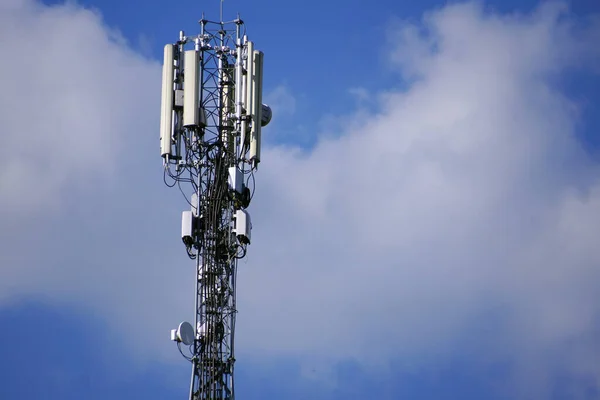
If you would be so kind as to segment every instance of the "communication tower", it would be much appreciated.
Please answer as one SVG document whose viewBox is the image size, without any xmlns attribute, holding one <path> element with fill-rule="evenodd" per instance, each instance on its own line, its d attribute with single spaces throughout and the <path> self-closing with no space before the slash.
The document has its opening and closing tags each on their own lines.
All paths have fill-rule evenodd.
<svg viewBox="0 0 600 400">
<path fill-rule="evenodd" d="M 195 324 L 184 322 L 171 332 L 171 339 L 176 342 L 179 350 L 192 364 L 189 400 L 208 399 L 234 399 L 234 339 L 236 315 L 236 276 L 238 260 L 244 257 L 251 240 L 252 223 L 248 209 L 254 193 L 254 174 L 260 161 L 261 131 L 271 120 L 271 109 L 262 103 L 263 55 L 247 37 L 245 25 L 241 19 L 225 22 L 221 19 L 218 23 L 201 18 L 199 35 L 188 36 L 181 30 L 177 42 L 164 46 L 160 133 L 160 154 L 163 159 L 165 183 L 171 187 L 177 185 L 191 208 L 183 212 L 181 237 L 189 257 L 196 261 Z"/>
</svg>

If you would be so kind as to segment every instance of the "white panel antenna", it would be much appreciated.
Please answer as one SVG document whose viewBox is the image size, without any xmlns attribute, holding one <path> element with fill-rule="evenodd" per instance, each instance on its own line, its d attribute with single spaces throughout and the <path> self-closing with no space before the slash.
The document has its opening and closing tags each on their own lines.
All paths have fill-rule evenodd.
<svg viewBox="0 0 600 400">
<path fill-rule="evenodd" d="M 249 119 L 250 125 L 251 127 L 252 121 L 253 100 L 254 74 L 254 65 L 253 58 L 254 48 L 254 44 L 252 41 L 248 41 L 246 46 L 247 50 L 246 52 L 247 56 L 246 63 L 245 96 L 245 107 L 247 119 Z M 248 131 L 247 132 L 248 125 L 243 125 L 247 128 L 242 131 L 242 143 L 244 147 L 249 140 Z"/>
<path fill-rule="evenodd" d="M 250 159 L 255 167 L 260 161 L 260 156 L 262 113 L 262 81 L 263 59 L 263 52 L 254 49 L 253 60 L 254 67 L 253 65 L 252 106 L 252 123 L 250 137 Z"/>
<path fill-rule="evenodd" d="M 235 81 L 232 75 L 233 71 L 229 70 L 223 70 L 221 78 L 222 86 L 222 108 L 221 112 L 222 126 L 223 127 L 221 136 L 225 147 L 229 152 L 233 152 L 235 143 L 234 144 L 233 129 L 233 121 L 231 117 L 235 111 Z"/>
<path fill-rule="evenodd" d="M 199 92 L 199 75 L 200 71 L 199 64 L 199 52 L 195 50 L 185 51 L 184 62 L 184 96 L 183 119 L 183 127 L 196 127 L 200 125 L 201 120 L 200 115 Z"/>
<path fill-rule="evenodd" d="M 164 59 L 162 81 L 161 110 L 160 135 L 160 140 L 161 158 L 171 154 L 172 137 L 173 129 L 173 112 L 174 90 L 174 77 L 175 45 L 169 44 L 164 47 Z"/>
</svg>

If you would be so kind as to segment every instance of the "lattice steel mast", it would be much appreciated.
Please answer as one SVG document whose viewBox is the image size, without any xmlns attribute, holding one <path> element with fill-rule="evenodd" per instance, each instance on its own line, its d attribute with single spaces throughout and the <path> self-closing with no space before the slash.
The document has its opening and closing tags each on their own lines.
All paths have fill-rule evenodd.
<svg viewBox="0 0 600 400">
<path fill-rule="evenodd" d="M 247 38 L 243 21 L 239 18 L 228 22 L 211 22 L 203 17 L 200 21 L 201 33 L 195 36 L 187 36 L 181 31 L 178 42 L 164 46 L 164 56 L 161 113 L 160 144 L 166 184 L 170 186 L 178 185 L 192 209 L 182 213 L 182 239 L 189 257 L 196 260 L 195 325 L 184 322 L 170 334 L 182 353 L 192 364 L 192 377 L 190 387 L 190 399 L 234 399 L 234 341 L 236 306 L 236 275 L 238 259 L 243 258 L 250 243 L 252 225 L 247 209 L 253 197 L 254 174 L 260 161 L 261 127 L 267 125 L 271 118 L 271 109 L 262 103 L 262 74 L 263 52 L 254 49 L 254 43 Z M 182 349 L 182 345 L 189 346 L 189 357 Z"/>
</svg>

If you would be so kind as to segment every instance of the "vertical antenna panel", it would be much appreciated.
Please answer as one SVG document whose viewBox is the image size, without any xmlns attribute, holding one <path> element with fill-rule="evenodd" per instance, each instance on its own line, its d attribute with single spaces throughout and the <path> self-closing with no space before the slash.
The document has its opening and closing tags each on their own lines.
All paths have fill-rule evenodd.
<svg viewBox="0 0 600 400">
<path fill-rule="evenodd" d="M 223 82 L 222 97 L 222 101 L 221 105 L 222 109 L 222 139 L 227 151 L 233 154 L 235 142 L 233 135 L 234 128 L 230 116 L 234 112 L 235 94 L 235 82 L 232 76 L 234 70 L 230 65 L 226 68 L 224 68 L 222 78 Z"/>
<path fill-rule="evenodd" d="M 243 110 L 246 106 L 246 76 L 244 73 L 243 53 L 246 42 L 245 36 L 243 43 L 240 37 L 238 40 L 237 44 L 236 63 L 235 88 L 236 112 L 236 116 L 239 122 L 238 128 L 240 137 L 239 142 L 239 146 L 236 150 L 239 157 L 243 157 L 245 150 L 245 141 L 247 125 L 247 121 L 243 115 L 244 111 Z"/>
<path fill-rule="evenodd" d="M 161 111 L 160 136 L 160 142 L 161 156 L 171 155 L 171 141 L 172 133 L 173 111 L 174 75 L 174 45 L 169 44 L 164 47 L 164 58 L 162 82 Z"/>
<path fill-rule="evenodd" d="M 252 41 L 248 41 L 247 44 L 246 79 L 245 85 L 246 87 L 246 99 L 245 103 L 246 115 L 250 117 L 252 116 L 253 103 L 253 99 L 252 92 L 254 84 L 254 67 L 253 57 L 254 49 L 254 44 Z M 245 139 L 242 145 L 245 145 L 247 136 L 246 137 L 247 132 L 243 131 L 242 135 Z"/>
<path fill-rule="evenodd" d="M 200 121 L 199 98 L 199 52 L 195 50 L 185 51 L 184 60 L 184 97 L 183 120 L 184 127 L 198 126 Z"/>
<path fill-rule="evenodd" d="M 253 65 L 252 106 L 252 123 L 250 137 L 250 159 L 254 165 L 258 164 L 260 161 L 260 154 L 262 107 L 262 82 L 263 60 L 263 52 L 254 49 L 253 60 L 254 67 Z"/>
<path fill-rule="evenodd" d="M 235 78 L 234 82 L 235 86 L 235 108 L 236 118 L 241 119 L 241 111 L 244 101 L 244 97 L 243 99 L 244 92 L 242 92 L 243 82 L 243 75 L 242 71 L 243 65 L 242 55 L 243 51 L 242 43 L 240 38 L 238 38 L 237 41 L 236 57 L 235 70 Z"/>
</svg>

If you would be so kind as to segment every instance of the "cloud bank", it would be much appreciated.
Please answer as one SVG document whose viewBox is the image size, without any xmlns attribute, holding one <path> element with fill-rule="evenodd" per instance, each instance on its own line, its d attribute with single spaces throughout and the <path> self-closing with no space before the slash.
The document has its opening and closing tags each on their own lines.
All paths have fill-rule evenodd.
<svg viewBox="0 0 600 400">
<path fill-rule="evenodd" d="M 594 242 L 600 228 L 598 169 L 577 142 L 578 106 L 557 89 L 561 74 L 597 59 L 591 38 L 596 37 L 597 25 L 582 29 L 561 3 L 545 4 L 532 14 L 504 16 L 488 13 L 479 5 L 470 3 L 446 7 L 426 15 L 421 26 L 398 22 L 390 32 L 390 62 L 404 80 L 411 82 L 409 88 L 378 93 L 377 113 L 357 111 L 357 117 L 348 116 L 347 128 L 338 138 L 323 140 L 309 152 L 283 146 L 267 152 L 256 199 L 256 237 L 249 268 L 241 270 L 242 288 L 267 286 L 262 296 L 243 291 L 241 303 L 245 305 L 243 342 L 272 351 L 287 351 L 294 342 L 298 355 L 305 352 L 379 360 L 394 357 L 413 360 L 443 358 L 468 346 L 478 350 L 485 361 L 507 359 L 516 364 L 515 377 L 544 384 L 562 363 L 598 380 L 600 371 L 593 361 L 599 355 L 590 346 L 588 356 L 569 357 L 558 349 L 597 330 L 600 251 Z"/>
<path fill-rule="evenodd" d="M 339 132 L 323 132 L 322 139 L 309 150 L 286 144 L 265 149 L 252 208 L 254 227 L 253 244 L 247 260 L 240 264 L 238 347 L 240 353 L 297 356 L 311 363 L 352 358 L 378 365 L 397 358 L 409 364 L 430 364 L 461 351 L 474 351 L 482 363 L 509 362 L 516 388 L 528 387 L 538 394 L 549 388 L 552 375 L 561 371 L 600 383 L 595 334 L 598 328 L 600 276 L 600 190 L 598 168 L 577 142 L 578 104 L 565 96 L 557 82 L 570 69 L 595 67 L 598 24 L 581 25 L 562 3 L 547 3 L 528 15 L 497 15 L 472 2 L 434 9 L 417 24 L 395 21 L 389 31 L 388 59 L 399 80 L 382 93 L 360 93 L 375 100 L 377 108 L 352 110 Z M 1 75 L 27 78 L 10 80 L 1 95 L 0 136 L 10 152 L 0 160 L 0 196 L 2 226 L 0 300 L 36 296 L 89 309 L 104 317 L 125 344 L 150 358 L 177 353 L 168 340 L 168 329 L 191 314 L 193 272 L 178 239 L 179 194 L 161 187 L 157 126 L 160 66 L 136 54 L 92 12 L 71 5 L 51 7 L 15 0 L 0 7 L 0 48 L 20 62 L 0 65 Z M 43 44 L 14 45 L 20 36 L 43 37 Z M 286 91 L 285 104 L 295 104 Z"/>
</svg>

